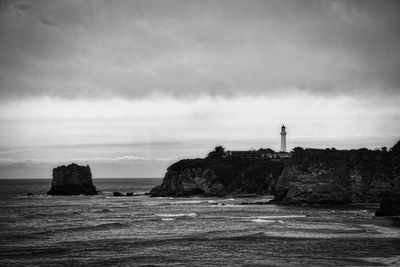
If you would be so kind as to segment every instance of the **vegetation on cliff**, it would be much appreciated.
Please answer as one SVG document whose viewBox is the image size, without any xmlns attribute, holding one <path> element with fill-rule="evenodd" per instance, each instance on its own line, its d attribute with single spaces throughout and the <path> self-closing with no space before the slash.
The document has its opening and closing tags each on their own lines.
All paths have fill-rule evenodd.
<svg viewBox="0 0 400 267">
<path fill-rule="evenodd" d="M 309 149 L 295 148 L 292 157 L 288 164 L 298 166 L 299 171 L 307 172 L 311 166 L 312 167 L 322 166 L 327 169 L 334 168 L 339 170 L 340 172 L 347 173 L 352 170 L 358 170 L 361 176 L 368 182 L 372 181 L 377 176 L 390 176 L 392 171 L 392 154 L 385 149 L 379 150 L 369 150 L 365 148 L 354 150 L 337 150 L 333 148 L 331 149 Z"/>
<path fill-rule="evenodd" d="M 289 161 L 285 162 L 285 170 L 276 182 L 273 189 L 276 201 L 290 203 L 317 203 L 336 204 L 350 202 L 379 202 L 384 196 L 395 194 L 399 189 L 399 183 L 400 177 L 397 172 L 399 168 L 399 142 L 389 151 L 385 148 L 378 150 L 359 149 L 355 150 L 317 149 L 311 149 L 295 148 Z"/>
<path fill-rule="evenodd" d="M 223 148 L 219 146 L 214 151 L 210 152 L 206 158 L 190 159 L 181 160 L 171 165 L 168 169 L 162 185 L 152 190 L 151 194 L 155 196 L 158 195 L 189 195 L 194 192 L 199 193 L 204 193 L 207 195 L 219 195 L 248 193 L 267 194 L 269 189 L 268 185 L 281 174 L 283 167 L 283 163 L 266 159 L 255 159 L 235 158 L 225 157 L 225 153 Z M 217 185 L 222 188 L 218 190 L 212 190 L 212 185 Z M 212 184 L 208 183 L 208 180 L 212 180 Z M 182 187 L 183 182 L 187 187 Z M 192 186 L 188 186 L 191 182 Z"/>
<path fill-rule="evenodd" d="M 167 169 L 170 172 L 179 172 L 189 168 L 199 168 L 212 170 L 218 178 L 217 179 L 224 187 L 227 193 L 236 191 L 243 193 L 261 193 L 259 194 L 267 193 L 267 189 L 272 179 L 278 177 L 281 173 L 283 169 L 283 163 L 266 159 L 212 159 L 204 158 L 206 159 L 183 160 L 176 163 Z"/>
<path fill-rule="evenodd" d="M 151 195 L 156 196 L 174 196 L 200 194 L 221 196 L 231 194 L 255 193 L 260 194 L 274 194 L 277 201 L 288 203 L 342 203 L 360 201 L 379 201 L 386 195 L 393 194 L 400 189 L 400 141 L 391 149 L 369 150 L 364 148 L 355 150 L 317 149 L 305 149 L 298 147 L 291 152 L 291 158 L 280 160 L 265 158 L 251 158 L 229 157 L 222 146 L 218 146 L 203 159 L 187 159 L 176 162 L 169 167 L 162 184 L 152 190 Z"/>
</svg>

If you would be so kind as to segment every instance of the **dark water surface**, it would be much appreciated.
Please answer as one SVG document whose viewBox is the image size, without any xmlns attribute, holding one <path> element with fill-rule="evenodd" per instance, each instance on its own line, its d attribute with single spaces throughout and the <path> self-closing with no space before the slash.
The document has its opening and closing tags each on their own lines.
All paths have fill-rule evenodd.
<svg viewBox="0 0 400 267">
<path fill-rule="evenodd" d="M 400 266 L 400 237 L 399 218 L 374 218 L 374 212 L 378 204 L 356 204 L 338 207 L 262 205 L 238 205 L 242 202 L 265 201 L 268 197 L 246 199 L 220 198 L 151 198 L 147 196 L 125 197 L 112 197 L 112 191 L 143 193 L 149 191 L 152 186 L 161 183 L 161 179 L 94 179 L 95 186 L 104 193 L 97 196 L 48 196 L 44 194 L 50 189 L 51 179 L 26 179 L 22 180 L 0 180 L 0 266 L 24 266 L 28 265 L 53 266 L 61 265 L 126 266 L 227 266 L 291 266 L 295 265 L 320 266 Z"/>
</svg>

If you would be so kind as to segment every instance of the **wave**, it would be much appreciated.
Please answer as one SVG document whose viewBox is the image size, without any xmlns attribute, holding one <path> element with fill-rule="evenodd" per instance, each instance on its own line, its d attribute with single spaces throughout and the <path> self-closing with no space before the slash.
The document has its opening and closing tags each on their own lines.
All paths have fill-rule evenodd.
<svg viewBox="0 0 400 267">
<path fill-rule="evenodd" d="M 276 221 L 274 220 L 267 220 L 258 218 L 256 219 L 251 220 L 252 222 L 263 223 L 273 223 Z"/>
<path fill-rule="evenodd" d="M 257 216 L 257 218 L 264 219 L 271 219 L 288 218 L 304 218 L 307 216 L 305 215 L 272 215 L 270 216 Z"/>
<path fill-rule="evenodd" d="M 275 223 L 284 224 L 284 221 L 280 220 L 269 220 L 258 218 L 256 219 L 254 219 L 250 220 L 250 221 L 258 223 Z"/>
<path fill-rule="evenodd" d="M 70 217 L 74 215 L 77 215 L 82 214 L 82 211 L 66 210 L 64 211 L 50 211 L 46 213 L 41 212 L 37 213 L 24 215 L 24 218 L 33 219 L 41 218 L 54 217 Z"/>
<path fill-rule="evenodd" d="M 231 207 L 240 208 L 244 207 L 242 205 L 230 204 L 221 203 L 217 203 L 217 204 L 213 206 L 220 207 Z"/>
<path fill-rule="evenodd" d="M 75 227 L 65 228 L 50 230 L 42 232 L 35 233 L 33 233 L 37 235 L 50 234 L 71 233 L 77 232 L 96 231 L 110 230 L 115 229 L 128 228 L 129 226 L 128 224 L 118 223 L 104 223 L 104 224 L 85 226 Z"/>
<path fill-rule="evenodd" d="M 105 224 L 101 224 L 93 226 L 82 227 L 83 230 L 106 230 L 113 229 L 128 228 L 129 226 L 128 224 L 120 223 L 103 223 Z"/>
<path fill-rule="evenodd" d="M 198 215 L 195 213 L 189 213 L 187 214 L 155 214 L 155 216 L 162 217 L 195 217 Z"/>
<path fill-rule="evenodd" d="M 338 210 L 340 211 L 336 211 L 342 213 L 353 213 L 357 214 L 362 213 L 368 213 L 368 210 L 352 210 L 348 211 L 344 210 L 345 211 Z M 335 211 L 336 210 L 332 210 L 332 213 L 334 213 Z"/>
<path fill-rule="evenodd" d="M 31 195 L 18 195 L 14 198 L 24 199 L 22 198 L 50 198 L 51 196 L 52 195 L 42 194 L 33 194 Z"/>
<path fill-rule="evenodd" d="M 92 211 L 94 213 L 108 213 L 113 212 L 109 209 L 105 208 L 104 209 L 100 209 Z"/>
<path fill-rule="evenodd" d="M 187 200 L 183 201 L 183 200 L 182 201 L 178 201 L 170 202 L 169 204 L 173 205 L 176 204 L 174 205 L 185 204 L 197 204 L 205 202 L 202 200 Z"/>
<path fill-rule="evenodd" d="M 176 219 L 172 218 L 163 218 L 160 220 L 165 221 L 173 221 Z"/>
<path fill-rule="evenodd" d="M 229 216 L 229 218 L 234 219 L 238 219 L 249 220 L 253 221 L 262 222 L 262 220 L 276 222 L 283 223 L 283 221 L 282 220 L 278 220 L 276 219 L 295 218 L 304 218 L 307 216 L 305 215 L 271 215 L 269 216 Z"/>
</svg>

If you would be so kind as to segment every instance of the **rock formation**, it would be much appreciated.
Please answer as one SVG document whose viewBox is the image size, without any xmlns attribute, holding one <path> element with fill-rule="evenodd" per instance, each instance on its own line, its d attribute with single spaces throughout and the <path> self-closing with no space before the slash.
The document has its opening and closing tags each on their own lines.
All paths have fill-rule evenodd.
<svg viewBox="0 0 400 267">
<path fill-rule="evenodd" d="M 400 141 L 389 152 L 385 149 L 372 151 L 367 149 L 349 150 L 323 149 L 307 149 L 297 148 L 291 153 L 292 157 L 281 161 L 267 158 L 250 159 L 246 158 L 233 158 L 221 156 L 202 159 L 182 160 L 169 167 L 161 185 L 154 188 L 150 191 L 150 196 L 185 196 L 199 194 L 210 196 L 219 196 L 245 194 L 271 194 L 276 196 L 274 202 L 298 204 L 302 203 L 315 204 L 339 204 L 353 202 L 378 202 L 386 195 L 392 195 L 400 190 Z"/>
<path fill-rule="evenodd" d="M 187 196 L 199 194 L 207 196 L 218 196 L 247 194 L 265 194 L 269 192 L 268 184 L 282 172 L 283 164 L 280 162 L 271 161 L 267 159 L 241 159 L 219 158 L 207 158 L 203 159 L 182 160 L 174 164 L 169 167 L 161 185 L 151 189 L 150 196 Z"/>
<path fill-rule="evenodd" d="M 81 194 L 92 195 L 97 194 L 96 188 L 93 184 L 92 179 L 92 175 L 89 166 L 80 166 L 73 163 L 65 167 L 64 165 L 53 169 L 53 175 L 52 186 L 50 190 L 47 194 L 52 195 L 77 195 Z"/>
<path fill-rule="evenodd" d="M 214 171 L 206 168 L 188 168 L 181 171 L 173 170 L 169 170 L 166 174 L 163 181 L 162 185 L 152 189 L 151 194 L 153 196 L 168 196 L 172 195 L 177 196 L 187 196 L 191 195 L 202 194 L 212 196 L 224 196 L 224 188 L 220 181 L 218 181 L 217 177 Z"/>
<path fill-rule="evenodd" d="M 352 202 L 379 202 L 384 196 L 393 194 L 400 191 L 400 175 L 396 174 L 400 161 L 392 160 L 399 156 L 398 148 L 400 145 L 400 141 L 392 148 L 390 152 L 386 151 L 361 149 L 356 150 L 316 149 L 299 149 L 295 150 L 291 159 L 285 163 L 285 167 L 282 173 L 272 186 L 276 202 L 292 203 L 338 204 Z"/>
</svg>

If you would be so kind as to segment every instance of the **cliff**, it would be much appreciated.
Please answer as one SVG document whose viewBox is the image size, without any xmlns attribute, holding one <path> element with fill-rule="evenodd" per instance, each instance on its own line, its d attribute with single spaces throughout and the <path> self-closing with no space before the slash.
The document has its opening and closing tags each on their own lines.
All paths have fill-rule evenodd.
<svg viewBox="0 0 400 267">
<path fill-rule="evenodd" d="M 184 196 L 200 194 L 208 196 L 220 196 L 240 194 L 267 194 L 270 190 L 269 185 L 273 179 L 277 179 L 283 169 L 283 164 L 280 162 L 271 161 L 267 159 L 256 159 L 258 160 L 246 159 L 216 158 L 212 159 L 206 158 L 204 159 L 182 160 L 174 164 L 169 167 L 161 185 L 151 189 L 150 196 Z"/>
<path fill-rule="evenodd" d="M 223 156 L 223 152 L 219 151 L 219 156 L 215 156 L 215 151 L 209 154 L 214 156 L 203 159 L 182 160 L 170 166 L 167 170 L 162 185 L 153 188 L 150 194 L 154 196 L 185 196 L 199 194 L 210 196 L 219 196 L 241 194 L 275 194 L 275 202 L 286 203 L 305 203 L 336 204 L 352 202 L 378 202 L 385 196 L 395 194 L 400 191 L 400 141 L 389 152 L 385 149 L 372 151 L 367 149 L 349 150 L 323 149 L 307 149 L 297 148 L 291 153 L 292 157 L 281 161 L 264 158 L 255 159 L 233 158 Z"/>
<path fill-rule="evenodd" d="M 287 203 L 316 203 L 337 204 L 351 202 L 379 202 L 384 196 L 393 194 L 399 190 L 399 176 L 394 175 L 394 153 L 385 151 L 373 151 L 365 149 L 353 150 L 343 150 L 327 149 L 323 150 L 313 149 L 297 149 L 290 160 L 286 162 L 284 170 L 276 182 L 273 187 L 273 193 L 276 201 Z"/>
<path fill-rule="evenodd" d="M 97 194 L 96 188 L 93 184 L 91 171 L 89 166 L 80 166 L 73 163 L 67 166 L 60 166 L 53 169 L 53 176 L 52 185 L 50 191 L 46 194 L 53 195 L 76 195 L 81 194 L 92 195 Z"/>
</svg>

